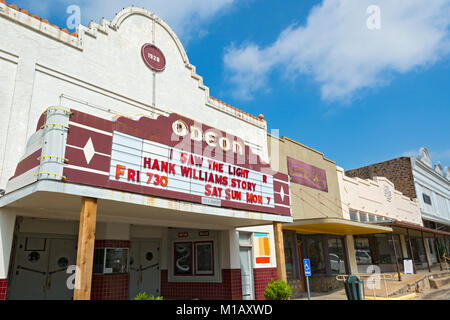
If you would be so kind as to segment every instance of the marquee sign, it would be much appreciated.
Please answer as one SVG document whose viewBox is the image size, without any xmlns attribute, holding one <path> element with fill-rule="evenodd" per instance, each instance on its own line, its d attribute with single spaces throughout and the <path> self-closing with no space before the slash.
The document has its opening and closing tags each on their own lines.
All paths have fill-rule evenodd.
<svg viewBox="0 0 450 320">
<path fill-rule="evenodd" d="M 74 113 L 70 117 L 65 157 L 69 160 L 63 171 L 67 182 L 83 184 L 148 195 L 193 202 L 208 205 L 290 216 L 289 184 L 287 175 L 275 172 L 271 169 L 269 164 L 263 163 L 240 138 L 173 113 L 168 117 L 160 116 L 157 120 L 144 117 L 138 120 L 134 120 L 122 117 L 113 122 L 76 111 L 70 110 Z"/>
</svg>

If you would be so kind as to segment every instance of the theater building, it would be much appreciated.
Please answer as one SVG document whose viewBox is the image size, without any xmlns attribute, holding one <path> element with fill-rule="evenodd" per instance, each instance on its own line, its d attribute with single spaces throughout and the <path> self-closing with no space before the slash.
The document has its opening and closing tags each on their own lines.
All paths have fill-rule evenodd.
<svg viewBox="0 0 450 320">
<path fill-rule="evenodd" d="M 358 221 L 351 221 L 344 216 L 340 185 L 335 162 L 326 158 L 322 153 L 286 137 L 278 137 L 269 134 L 268 139 L 272 167 L 289 176 L 290 186 L 290 194 L 283 194 L 285 198 L 289 197 L 291 204 L 293 223 L 284 223 L 283 228 L 286 276 L 292 288 L 294 297 L 301 296 L 306 289 L 303 265 L 303 259 L 310 259 L 312 275 L 310 279 L 310 286 L 312 291 L 321 292 L 327 292 L 343 286 L 342 282 L 336 281 L 336 275 L 341 274 L 357 273 L 353 245 L 353 236 L 359 235 L 385 233 L 393 230 L 389 227 L 373 225 Z"/>
<path fill-rule="evenodd" d="M 79 27 L 76 34 L 70 34 L 26 11 L 0 1 L 0 190 L 0 299 L 129 299 L 142 292 L 170 299 L 262 299 L 265 286 L 273 278 L 279 277 L 283 258 L 282 224 L 292 222 L 290 206 L 288 174 L 268 165 L 267 124 L 263 117 L 254 117 L 213 98 L 189 60 L 178 38 L 166 23 L 145 9 L 134 7 L 123 9 L 111 20 Z"/>
</svg>

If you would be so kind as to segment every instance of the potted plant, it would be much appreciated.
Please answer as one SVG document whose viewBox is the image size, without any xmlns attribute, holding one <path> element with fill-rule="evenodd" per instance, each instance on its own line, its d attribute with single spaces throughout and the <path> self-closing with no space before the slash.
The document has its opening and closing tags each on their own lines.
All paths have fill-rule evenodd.
<svg viewBox="0 0 450 320">
<path fill-rule="evenodd" d="M 148 296 L 145 292 L 141 293 L 140 293 L 134 298 L 131 300 L 164 300 L 163 297 L 155 297 L 152 295 Z"/>
<path fill-rule="evenodd" d="M 267 300 L 288 300 L 291 296 L 292 295 L 291 288 L 285 281 L 281 280 L 274 281 L 273 277 L 270 282 L 268 284 L 265 289 L 264 295 Z"/>
</svg>

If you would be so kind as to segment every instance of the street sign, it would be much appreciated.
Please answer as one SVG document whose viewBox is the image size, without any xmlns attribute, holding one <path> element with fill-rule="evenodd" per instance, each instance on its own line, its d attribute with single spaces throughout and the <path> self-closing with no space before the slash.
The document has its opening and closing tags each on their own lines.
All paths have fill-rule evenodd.
<svg viewBox="0 0 450 320">
<path fill-rule="evenodd" d="M 304 270 L 305 276 L 311 276 L 311 271 L 310 260 L 308 259 L 303 259 L 304 263 Z"/>
<path fill-rule="evenodd" d="M 311 270 L 310 259 L 303 259 L 304 268 L 304 272 L 306 279 L 307 292 L 308 296 L 308 300 L 311 300 L 309 284 L 309 278 L 311 275 Z"/>
</svg>

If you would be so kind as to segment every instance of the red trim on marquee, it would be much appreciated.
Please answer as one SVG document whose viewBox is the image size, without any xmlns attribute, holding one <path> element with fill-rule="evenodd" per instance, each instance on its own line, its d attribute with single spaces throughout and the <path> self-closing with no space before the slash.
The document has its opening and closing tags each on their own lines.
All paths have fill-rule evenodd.
<svg viewBox="0 0 450 320">
<path fill-rule="evenodd" d="M 39 149 L 29 156 L 21 161 L 19 163 L 17 166 L 14 175 L 8 180 L 11 180 L 34 168 L 40 165 L 40 161 L 36 159 L 38 159 L 41 155 L 42 153 L 42 149 Z"/>
<path fill-rule="evenodd" d="M 95 150 L 97 152 L 105 154 L 110 154 L 112 146 L 112 136 L 110 136 L 93 131 L 86 129 L 78 127 L 75 125 L 71 125 L 69 133 L 67 139 L 67 144 L 73 146 L 83 148 L 85 147 L 89 139 L 91 139 Z"/>
<path fill-rule="evenodd" d="M 68 164 L 71 165 L 87 168 L 96 170 L 103 171 L 109 174 L 110 164 L 110 157 L 105 156 L 103 155 L 95 154 L 88 165 L 83 151 L 84 150 L 77 149 L 67 145 L 65 157 L 69 160 Z"/>
</svg>

